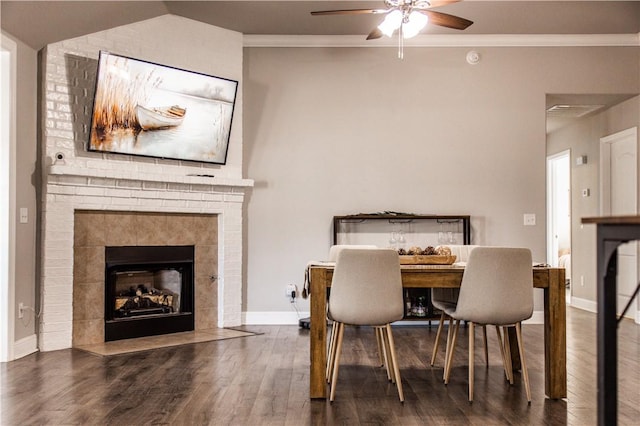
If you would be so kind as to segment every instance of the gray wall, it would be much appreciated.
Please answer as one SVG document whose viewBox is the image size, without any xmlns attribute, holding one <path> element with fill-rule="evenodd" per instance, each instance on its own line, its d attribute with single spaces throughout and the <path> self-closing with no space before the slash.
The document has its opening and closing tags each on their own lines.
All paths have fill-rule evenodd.
<svg viewBox="0 0 640 426">
<path fill-rule="evenodd" d="M 525 246 L 531 248 L 536 261 L 545 261 L 545 163 L 546 159 L 545 100 L 546 93 L 638 93 L 640 60 L 638 48 L 579 48 L 480 48 L 482 61 L 474 66 L 465 63 L 466 48 L 407 48 L 404 60 L 397 60 L 395 49 L 309 48 L 246 48 L 244 61 L 245 113 L 245 175 L 256 180 L 246 213 L 246 311 L 291 311 L 283 292 L 287 283 L 301 284 L 306 261 L 326 258 L 331 241 L 331 218 L 335 215 L 392 210 L 417 213 L 471 214 L 473 244 Z M 523 227 L 523 213 L 536 213 L 537 226 Z M 299 308 L 308 309 L 307 301 L 301 301 Z M 536 309 L 543 309 L 538 295 Z"/>
<path fill-rule="evenodd" d="M 21 301 L 26 305 L 32 307 L 36 306 L 36 282 L 35 278 L 36 252 L 36 228 L 37 222 L 36 205 L 36 185 L 38 177 L 36 173 L 37 141 L 36 133 L 37 129 L 36 121 L 37 115 L 37 52 L 21 42 L 5 34 L 17 43 L 17 48 L 16 136 L 16 220 L 19 221 L 19 208 L 24 207 L 28 208 L 29 216 L 29 221 L 25 224 L 16 223 L 15 306 L 15 342 L 34 334 L 37 322 L 31 310 L 25 311 L 24 319 L 18 319 L 18 305 Z"/>
</svg>

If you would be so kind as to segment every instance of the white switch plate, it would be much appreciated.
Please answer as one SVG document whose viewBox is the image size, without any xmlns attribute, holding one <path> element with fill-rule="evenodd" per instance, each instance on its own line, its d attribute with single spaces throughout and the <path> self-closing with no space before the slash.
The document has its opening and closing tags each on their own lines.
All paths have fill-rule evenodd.
<svg viewBox="0 0 640 426">
<path fill-rule="evenodd" d="M 28 208 L 22 207 L 24 208 L 20 208 L 20 215 L 19 219 L 20 223 L 28 223 Z"/>
<path fill-rule="evenodd" d="M 534 214 L 525 214 L 523 215 L 524 219 L 524 225 L 527 226 L 535 226 L 536 222 L 536 215 Z"/>
</svg>

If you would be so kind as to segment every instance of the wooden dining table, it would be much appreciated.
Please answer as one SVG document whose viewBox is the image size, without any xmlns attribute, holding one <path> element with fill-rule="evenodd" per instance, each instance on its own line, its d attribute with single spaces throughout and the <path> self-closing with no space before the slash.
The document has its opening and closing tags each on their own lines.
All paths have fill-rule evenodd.
<svg viewBox="0 0 640 426">
<path fill-rule="evenodd" d="M 533 278 L 533 287 L 543 289 L 544 297 L 545 394 L 551 399 L 567 398 L 566 347 L 565 269 L 559 268 L 534 266 L 532 270 Z M 327 395 L 327 384 L 325 378 L 325 372 L 327 360 L 327 321 L 326 316 L 328 289 L 330 288 L 333 275 L 334 264 L 308 264 L 308 281 L 310 301 L 310 399 L 325 399 Z M 435 265 L 402 265 L 401 270 L 403 288 L 453 288 L 460 287 L 464 270 L 464 266 L 450 265 L 445 266 Z"/>
</svg>

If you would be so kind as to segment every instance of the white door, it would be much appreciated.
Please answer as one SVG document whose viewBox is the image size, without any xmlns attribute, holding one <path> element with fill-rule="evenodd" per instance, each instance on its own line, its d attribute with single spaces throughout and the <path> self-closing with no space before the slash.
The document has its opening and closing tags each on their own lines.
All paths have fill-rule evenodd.
<svg viewBox="0 0 640 426">
<path fill-rule="evenodd" d="M 637 129 L 636 127 L 602 138 L 601 139 L 601 177 L 602 211 L 603 215 L 619 216 L 624 215 L 634 215 L 638 214 L 637 201 L 637 163 Z M 638 283 L 638 246 L 636 242 L 630 242 L 619 247 L 618 251 L 617 308 L 619 314 L 628 303 Z M 635 318 L 636 322 L 640 322 L 640 310 L 637 300 L 625 316 Z"/>
</svg>

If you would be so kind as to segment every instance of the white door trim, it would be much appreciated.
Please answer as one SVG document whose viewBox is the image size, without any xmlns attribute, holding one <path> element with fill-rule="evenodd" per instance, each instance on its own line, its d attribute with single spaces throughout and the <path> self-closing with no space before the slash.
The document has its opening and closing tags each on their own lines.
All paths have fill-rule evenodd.
<svg viewBox="0 0 640 426">
<path fill-rule="evenodd" d="M 635 164 L 635 188 L 636 201 L 630 212 L 624 214 L 638 214 L 638 133 L 638 127 L 633 127 L 622 131 L 600 138 L 600 211 L 601 215 L 610 215 L 612 207 L 611 204 L 611 192 L 607 189 L 611 187 L 611 145 L 618 141 L 629 138 L 635 142 L 636 161 Z M 621 259 L 620 255 L 625 254 L 625 259 L 635 255 L 635 283 L 640 275 L 638 267 L 640 257 L 638 254 L 638 242 L 628 247 L 621 248 L 622 252 L 618 252 L 620 263 Z M 640 325 L 640 297 L 636 297 L 635 307 L 631 305 L 629 313 L 633 316 L 636 323 Z M 616 307 L 620 313 L 624 307 L 624 305 Z M 622 302 L 618 294 L 618 303 Z"/>
<path fill-rule="evenodd" d="M 600 213 L 603 215 L 608 214 L 611 210 L 611 203 L 610 192 L 605 190 L 610 184 L 611 161 L 609 149 L 605 149 L 605 145 L 614 143 L 615 141 L 629 137 L 634 137 L 637 141 L 637 127 L 633 127 L 601 138 L 600 139 L 600 189 Z M 636 213 L 638 211 L 636 206 Z"/>
<path fill-rule="evenodd" d="M 17 46 L 15 42 L 2 34 L 1 38 L 0 53 L 2 60 L 0 75 L 2 90 L 0 90 L 0 225 L 0 235 L 5 235 L 0 242 L 0 362 L 6 362 L 14 359 L 15 316 L 15 269 L 16 177 L 16 97 L 15 93 L 16 83 L 16 64 Z"/>
<path fill-rule="evenodd" d="M 571 154 L 570 156 L 571 150 L 568 149 L 561 152 L 547 156 L 547 185 L 546 189 L 547 199 L 547 263 L 554 265 L 554 261 L 557 257 L 557 246 L 554 250 L 555 245 L 553 242 L 555 237 L 554 210 L 555 177 L 551 165 L 556 159 L 568 157 L 570 162 Z M 568 209 L 571 213 L 571 208 Z"/>
</svg>

